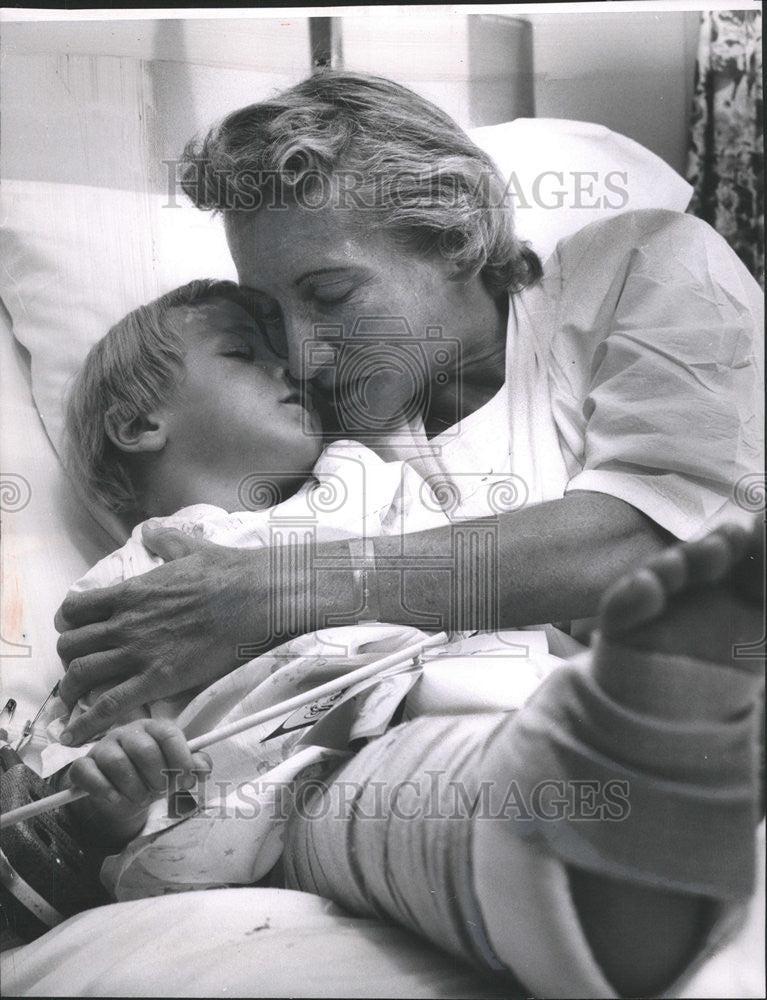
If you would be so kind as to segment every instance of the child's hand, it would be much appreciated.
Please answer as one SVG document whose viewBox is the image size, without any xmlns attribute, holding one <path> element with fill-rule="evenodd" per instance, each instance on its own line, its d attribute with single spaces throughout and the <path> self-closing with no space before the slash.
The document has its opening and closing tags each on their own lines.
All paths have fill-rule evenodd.
<svg viewBox="0 0 767 1000">
<path fill-rule="evenodd" d="M 199 780 L 204 780 L 212 769 L 206 754 L 192 754 L 182 730 L 169 720 L 141 719 L 109 731 L 90 751 L 88 755 L 71 764 L 68 777 L 72 785 L 89 793 L 92 806 L 104 816 L 117 821 L 142 821 L 151 801 L 168 791 L 170 771 L 170 788 L 190 789 Z"/>
</svg>

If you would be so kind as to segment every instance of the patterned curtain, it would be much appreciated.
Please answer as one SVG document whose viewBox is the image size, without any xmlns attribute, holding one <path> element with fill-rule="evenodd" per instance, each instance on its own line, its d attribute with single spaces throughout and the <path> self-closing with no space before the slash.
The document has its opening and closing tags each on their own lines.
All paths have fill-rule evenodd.
<svg viewBox="0 0 767 1000">
<path fill-rule="evenodd" d="M 764 288 L 764 183 L 762 102 L 761 11 L 721 10 L 703 13 L 697 62 L 695 90 L 692 111 L 688 179 L 695 189 L 690 211 L 710 223 L 730 244 L 757 280 Z"/>
</svg>

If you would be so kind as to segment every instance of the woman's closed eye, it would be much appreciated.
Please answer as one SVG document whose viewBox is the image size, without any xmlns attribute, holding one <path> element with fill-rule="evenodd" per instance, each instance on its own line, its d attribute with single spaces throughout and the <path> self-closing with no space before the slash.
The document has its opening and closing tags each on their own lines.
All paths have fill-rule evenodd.
<svg viewBox="0 0 767 1000">
<path fill-rule="evenodd" d="M 313 276 L 303 283 L 301 291 L 304 299 L 321 307 L 326 306 L 332 306 L 344 303 L 351 299 L 361 285 L 366 283 L 369 279 L 362 275 L 347 272 L 338 274 L 334 273 Z"/>
<path fill-rule="evenodd" d="M 347 283 L 341 284 L 340 283 L 329 286 L 322 286 L 311 290 L 310 296 L 314 301 L 320 305 L 334 305 L 343 303 L 349 300 L 355 290 L 355 288 Z"/>
</svg>

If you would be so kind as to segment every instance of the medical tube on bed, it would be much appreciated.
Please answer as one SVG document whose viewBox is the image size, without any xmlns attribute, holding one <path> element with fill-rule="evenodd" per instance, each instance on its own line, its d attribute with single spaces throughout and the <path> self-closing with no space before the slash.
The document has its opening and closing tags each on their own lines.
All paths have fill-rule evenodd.
<svg viewBox="0 0 767 1000">
<path fill-rule="evenodd" d="M 237 720 L 194 738 L 188 742 L 192 753 L 284 714 L 288 714 L 320 698 L 336 693 L 380 672 L 400 666 L 404 667 L 421 655 L 424 650 L 444 643 L 448 639 L 444 632 L 422 640 L 379 660 L 362 666 L 353 671 L 242 719 Z M 71 788 L 12 810 L 0 817 L 0 829 L 71 803 L 90 794 L 84 791 Z"/>
</svg>

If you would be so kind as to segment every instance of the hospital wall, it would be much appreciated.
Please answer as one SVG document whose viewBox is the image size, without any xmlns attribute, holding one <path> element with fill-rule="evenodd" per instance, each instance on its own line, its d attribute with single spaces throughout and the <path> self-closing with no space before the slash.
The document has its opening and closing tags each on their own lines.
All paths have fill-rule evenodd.
<svg viewBox="0 0 767 1000">
<path fill-rule="evenodd" d="M 692 98 L 700 19 L 699 11 L 669 11 L 665 12 L 529 14 L 533 30 L 535 111 L 537 117 L 557 117 L 597 122 L 626 135 L 655 152 L 683 175 L 686 169 L 689 117 Z"/>
<path fill-rule="evenodd" d="M 446 107 L 464 127 L 492 124 L 519 116 L 558 117 L 598 122 L 634 139 L 653 150 L 680 172 L 684 172 L 699 17 L 698 12 L 534 13 L 520 17 L 412 11 L 395 17 L 374 6 L 354 15 L 333 19 L 344 67 L 390 75 Z M 188 136 L 232 108 L 259 99 L 305 76 L 310 68 L 309 21 L 286 13 L 276 18 L 247 18 L 79 22 L 75 19 L 41 25 L 4 25 L 5 54 L 56 50 L 63 53 L 104 53 L 152 60 L 159 184 L 163 158 L 176 156 Z M 24 96 L 21 112 L 35 119 L 34 81 Z M 34 161 L 32 142 L 27 159 Z"/>
<path fill-rule="evenodd" d="M 683 174 L 686 166 L 688 124 L 693 87 L 700 13 L 695 11 L 584 13 L 532 13 L 519 16 L 417 13 L 396 19 L 370 9 L 366 15 L 340 18 L 344 67 L 388 74 L 447 107 L 464 127 L 494 124 L 518 116 L 554 117 L 597 122 L 642 143 Z"/>
</svg>

